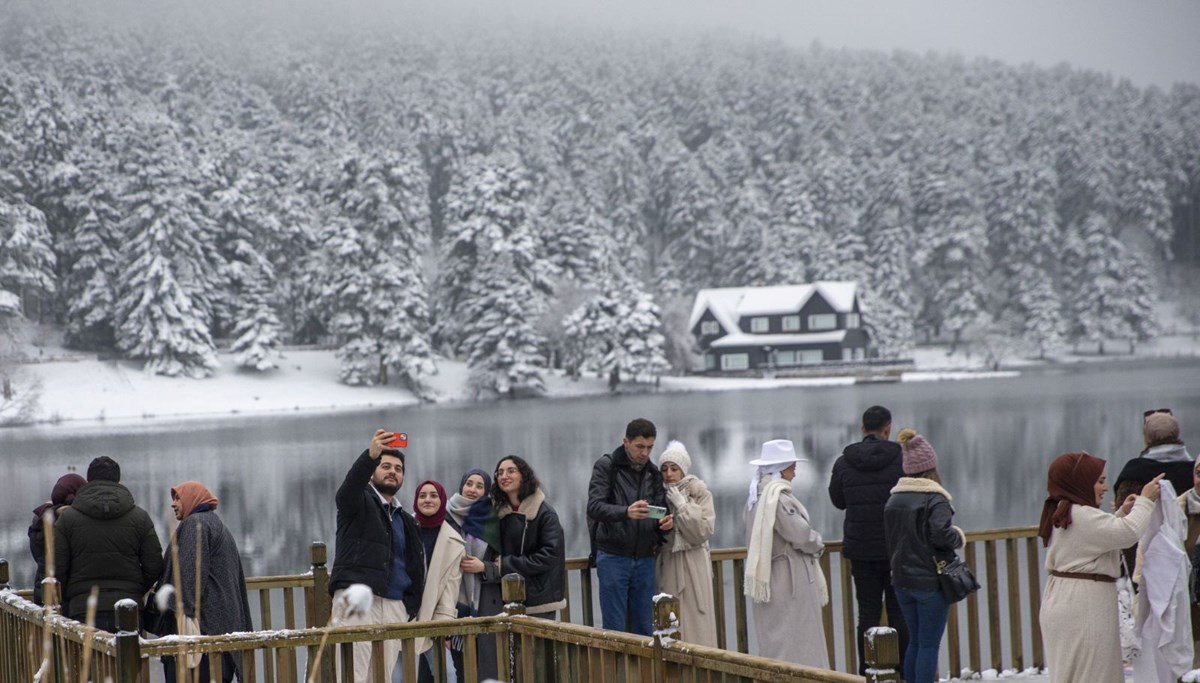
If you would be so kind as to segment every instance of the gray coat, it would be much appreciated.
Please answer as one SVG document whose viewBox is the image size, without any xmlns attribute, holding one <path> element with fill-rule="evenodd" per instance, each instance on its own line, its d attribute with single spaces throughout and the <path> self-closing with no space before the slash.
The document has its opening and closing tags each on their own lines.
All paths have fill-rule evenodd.
<svg viewBox="0 0 1200 683">
<path fill-rule="evenodd" d="M 773 536 L 771 574 L 771 600 L 765 603 L 752 603 L 759 655 L 813 667 L 828 669 L 829 663 L 822 617 L 822 581 L 816 576 L 821 570 L 817 560 L 824 547 L 821 535 L 810 525 L 808 512 L 797 499 L 788 493 L 779 497 Z M 745 512 L 746 538 L 750 537 L 757 505 Z"/>
<path fill-rule="evenodd" d="M 202 635 L 216 635 L 253 630 L 241 558 L 234 539 L 215 512 L 206 510 L 190 513 L 180 524 L 176 531 L 181 587 L 177 594 L 182 598 L 184 614 L 194 620 L 196 613 L 196 578 L 197 536 L 200 540 L 201 572 L 203 576 L 200 592 L 200 630 Z M 167 551 L 160 585 L 174 584 L 174 579 L 171 552 Z M 240 652 L 235 654 L 238 681 L 243 680 Z M 176 603 L 173 598 L 169 604 L 173 611 Z"/>
</svg>

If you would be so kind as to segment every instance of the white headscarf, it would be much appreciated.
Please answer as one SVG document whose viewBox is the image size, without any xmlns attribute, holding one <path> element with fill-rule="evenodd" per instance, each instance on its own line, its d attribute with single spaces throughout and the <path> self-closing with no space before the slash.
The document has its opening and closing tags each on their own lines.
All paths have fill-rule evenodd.
<svg viewBox="0 0 1200 683">
<path fill-rule="evenodd" d="M 782 463 L 758 466 L 750 481 L 748 501 L 746 507 L 747 510 L 752 509 L 758 500 L 759 492 L 759 484 L 761 479 L 765 476 L 770 476 L 772 480 L 780 479 L 782 471 L 796 464 L 797 460 Z"/>
</svg>

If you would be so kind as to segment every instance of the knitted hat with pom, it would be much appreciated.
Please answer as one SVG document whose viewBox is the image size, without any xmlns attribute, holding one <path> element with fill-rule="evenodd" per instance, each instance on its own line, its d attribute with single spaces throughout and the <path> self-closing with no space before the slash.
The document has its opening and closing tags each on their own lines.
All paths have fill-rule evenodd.
<svg viewBox="0 0 1200 683">
<path fill-rule="evenodd" d="M 681 442 L 673 440 L 667 446 L 660 456 L 659 466 L 669 462 L 677 465 L 682 472 L 684 476 L 688 475 L 691 465 L 691 461 L 689 453 Z"/>
<path fill-rule="evenodd" d="M 937 455 L 930 443 L 923 437 L 910 428 L 905 428 L 897 435 L 897 441 L 902 445 L 902 467 L 904 475 L 913 475 L 936 469 L 937 465 Z"/>
</svg>

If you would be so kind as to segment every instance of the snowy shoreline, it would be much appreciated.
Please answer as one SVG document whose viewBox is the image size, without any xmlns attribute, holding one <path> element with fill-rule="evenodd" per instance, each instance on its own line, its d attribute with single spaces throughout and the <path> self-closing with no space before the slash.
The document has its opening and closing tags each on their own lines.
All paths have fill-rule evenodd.
<svg viewBox="0 0 1200 683">
<path fill-rule="evenodd" d="M 21 367 L 42 383 L 37 416 L 25 426 L 71 423 L 80 425 L 143 423 L 151 420 L 184 421 L 217 417 L 249 417 L 295 413 L 326 413 L 412 406 L 421 403 L 410 391 L 395 387 L 351 387 L 338 382 L 338 361 L 331 350 L 297 349 L 285 351 L 277 369 L 263 374 L 238 371 L 230 355 L 220 354 L 220 367 L 212 378 L 200 380 L 146 375 L 136 362 L 100 359 L 76 354 L 43 356 Z M 732 378 L 693 376 L 663 376 L 658 386 L 623 384 L 618 394 L 676 393 L 804 387 L 846 386 L 861 381 L 852 376 L 785 378 Z M 917 382 L 1013 378 L 1026 369 L 1070 366 L 1087 360 L 1073 357 L 988 372 L 963 354 L 947 355 L 945 347 L 923 347 L 915 355 L 915 370 L 904 372 L 896 381 Z M 438 361 L 439 372 L 431 381 L 439 405 L 459 405 L 470 402 L 467 381 L 468 369 L 463 362 L 444 360 Z M 606 381 L 595 376 L 572 380 L 556 372 L 546 373 L 547 396 L 539 400 L 609 395 Z M 1165 348 L 1148 355 L 1107 357 L 1103 362 L 1169 362 L 1172 357 L 1197 358 L 1195 349 Z"/>
</svg>

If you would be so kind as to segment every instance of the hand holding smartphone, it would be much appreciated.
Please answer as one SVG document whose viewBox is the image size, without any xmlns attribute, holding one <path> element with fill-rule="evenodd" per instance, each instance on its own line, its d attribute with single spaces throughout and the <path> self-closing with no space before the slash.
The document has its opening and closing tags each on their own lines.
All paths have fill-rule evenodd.
<svg viewBox="0 0 1200 683">
<path fill-rule="evenodd" d="M 649 505 L 648 508 L 649 513 L 647 518 L 654 519 L 661 519 L 665 517 L 667 513 L 667 508 L 659 506 Z"/>
<path fill-rule="evenodd" d="M 392 438 L 384 445 L 389 448 L 408 448 L 408 437 L 407 433 L 396 431 L 392 432 Z"/>
</svg>

